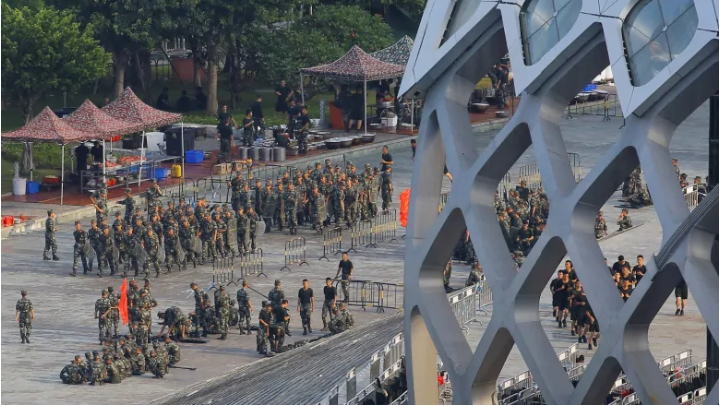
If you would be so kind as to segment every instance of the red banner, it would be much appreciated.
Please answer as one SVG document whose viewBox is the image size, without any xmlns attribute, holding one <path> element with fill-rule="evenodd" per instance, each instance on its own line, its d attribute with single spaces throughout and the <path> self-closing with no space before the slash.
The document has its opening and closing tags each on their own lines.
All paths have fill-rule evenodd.
<svg viewBox="0 0 721 406">
<path fill-rule="evenodd" d="M 408 214 L 409 208 L 410 196 L 411 190 L 410 188 L 403 191 L 400 195 L 400 212 L 399 219 L 400 223 L 403 227 L 407 227 Z"/>
<path fill-rule="evenodd" d="M 128 306 L 127 287 L 127 281 L 125 278 L 124 281 L 120 288 L 119 310 L 119 314 L 121 318 L 123 325 L 127 325 L 129 322 Z"/>
</svg>

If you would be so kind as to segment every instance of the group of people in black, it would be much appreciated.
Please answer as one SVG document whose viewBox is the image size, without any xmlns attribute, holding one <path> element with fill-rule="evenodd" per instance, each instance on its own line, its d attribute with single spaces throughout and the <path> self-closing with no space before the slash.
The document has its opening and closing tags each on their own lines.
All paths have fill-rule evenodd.
<svg viewBox="0 0 721 406">
<path fill-rule="evenodd" d="M 208 99 L 207 95 L 203 91 L 202 87 L 198 86 L 195 90 L 194 98 L 191 98 L 186 90 L 181 90 L 181 95 L 176 102 L 174 107 L 170 102 L 169 90 L 167 87 L 163 88 L 156 100 L 156 108 L 161 110 L 183 112 L 189 112 L 195 110 L 203 110 L 207 107 Z"/>
</svg>

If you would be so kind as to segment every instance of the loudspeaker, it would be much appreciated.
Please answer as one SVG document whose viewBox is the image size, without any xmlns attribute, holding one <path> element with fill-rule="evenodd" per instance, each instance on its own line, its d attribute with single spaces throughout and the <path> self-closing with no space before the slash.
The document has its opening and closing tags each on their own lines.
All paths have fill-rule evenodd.
<svg viewBox="0 0 721 406">
<path fill-rule="evenodd" d="M 166 151 L 168 156 L 184 156 L 184 152 L 187 151 L 194 150 L 195 132 L 196 132 L 195 128 L 184 128 L 183 131 L 184 143 L 185 151 L 182 151 L 181 128 L 177 127 L 165 131 Z"/>
</svg>

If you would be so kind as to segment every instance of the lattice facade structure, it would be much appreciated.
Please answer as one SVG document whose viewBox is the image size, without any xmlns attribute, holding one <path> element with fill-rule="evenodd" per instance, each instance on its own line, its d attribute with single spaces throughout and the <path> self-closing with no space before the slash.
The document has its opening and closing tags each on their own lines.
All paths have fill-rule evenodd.
<svg viewBox="0 0 721 406">
<path fill-rule="evenodd" d="M 530 58 L 521 26 L 528 10 L 540 7 L 521 0 L 429 0 L 400 89 L 408 97 L 424 97 L 425 103 L 413 178 L 405 263 L 405 323 L 410 395 L 412 404 L 437 404 L 436 353 L 441 358 L 453 384 L 454 404 L 490 404 L 500 371 L 515 342 L 548 404 L 601 404 L 621 369 L 627 374 L 644 405 L 678 403 L 649 351 L 647 335 L 650 323 L 675 286 L 684 276 L 718 344 L 718 270 L 711 262 L 713 238 L 718 232 L 718 218 L 686 235 L 687 241 L 661 269 L 649 260 L 648 273 L 625 305 L 610 278 L 592 227 L 597 212 L 636 165 L 642 164 L 666 243 L 689 214 L 672 167 L 669 144 L 676 127 L 719 88 L 718 29 L 718 3 L 714 0 L 693 0 L 698 20 L 686 46 L 654 66 L 650 80 L 646 69 L 642 86 L 632 80 L 628 64 L 641 62 L 626 56 L 622 24 L 635 7 L 646 7 L 650 0 L 584 0 L 576 19 L 554 13 L 551 18 L 564 19 L 566 26 L 549 39 L 556 42 L 542 55 Z M 576 389 L 572 386 L 540 324 L 538 309 L 540 296 L 561 260 L 568 253 L 575 263 L 603 332 L 602 342 Z M 626 120 L 615 144 L 578 185 L 570 169 L 559 124 L 566 104 L 609 64 L 613 71 L 618 95 Z M 493 198 L 497 183 L 529 146 L 533 148 L 552 210 L 545 231 L 518 273 L 510 258 L 494 213 Z M 469 346 L 448 305 L 440 273 L 466 225 L 494 295 L 493 317 L 475 352 Z M 476 153 L 471 144 L 472 132 L 466 105 L 475 84 L 508 51 L 516 85 L 522 101 L 515 114 L 484 151 Z M 443 168 L 445 162 L 455 179 L 446 207 L 437 215 Z M 706 401 L 718 405 L 718 384 Z M 566 0 L 541 0 L 541 7 Z M 648 27 L 634 27 L 648 34 Z"/>
</svg>

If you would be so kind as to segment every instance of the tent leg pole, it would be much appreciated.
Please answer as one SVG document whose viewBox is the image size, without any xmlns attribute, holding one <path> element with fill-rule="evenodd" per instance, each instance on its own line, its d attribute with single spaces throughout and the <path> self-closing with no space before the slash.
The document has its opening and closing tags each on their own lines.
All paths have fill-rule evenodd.
<svg viewBox="0 0 721 406">
<path fill-rule="evenodd" d="M 142 179 L 142 170 L 144 154 L 145 133 L 144 129 L 142 133 L 141 144 L 141 153 L 140 166 L 138 172 L 138 187 L 140 188 L 141 183 Z"/>
<path fill-rule="evenodd" d="M 103 180 L 107 180 L 105 178 L 107 174 L 106 169 L 107 171 L 106 164 L 106 160 L 107 162 L 105 150 L 106 146 L 105 140 L 103 137 L 103 154 L 102 158 L 103 172 Z"/>
<path fill-rule="evenodd" d="M 181 120 L 181 139 L 182 165 L 182 169 L 181 178 L 185 176 L 185 154 L 184 133 L 184 124 Z"/>
<path fill-rule="evenodd" d="M 303 106 L 305 106 L 304 89 L 303 80 L 303 76 L 301 72 L 300 75 L 300 85 L 302 102 Z"/>
<path fill-rule="evenodd" d="M 364 126 L 364 134 L 368 134 L 367 129 L 367 123 L 368 119 L 367 112 L 367 82 L 368 81 L 364 80 L 364 118 L 363 122 Z"/>
<path fill-rule="evenodd" d="M 62 145 L 61 151 L 62 155 L 61 160 L 61 198 L 60 205 L 62 206 L 64 202 L 64 166 L 65 158 L 64 160 L 65 145 Z"/>
</svg>

